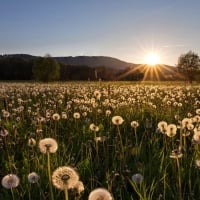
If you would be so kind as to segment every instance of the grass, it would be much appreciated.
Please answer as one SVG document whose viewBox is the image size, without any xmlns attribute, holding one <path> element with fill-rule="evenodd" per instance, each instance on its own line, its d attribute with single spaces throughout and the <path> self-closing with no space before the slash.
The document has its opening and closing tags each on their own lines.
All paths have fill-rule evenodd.
<svg viewBox="0 0 200 200">
<path fill-rule="evenodd" d="M 65 199 L 65 193 L 52 186 L 50 175 L 58 166 L 72 166 L 78 173 L 85 189 L 80 194 L 75 190 L 68 190 L 69 199 L 87 199 L 91 191 L 99 187 L 107 188 L 115 200 L 158 200 L 171 199 L 198 200 L 200 191 L 199 167 L 196 163 L 200 158 L 199 141 L 194 142 L 194 135 L 198 130 L 200 121 L 194 121 L 200 117 L 196 112 L 200 107 L 200 92 L 198 84 L 188 85 L 184 83 L 152 82 L 144 83 L 120 82 L 72 82 L 48 84 L 34 83 L 0 83 L 0 119 L 0 152 L 1 158 L 0 175 L 1 179 L 9 173 L 17 174 L 20 179 L 20 183 L 16 188 L 8 189 L 0 186 L 0 199 L 39 199 L 49 199 L 51 194 L 51 199 Z M 38 144 L 41 139 L 50 137 L 55 139 L 58 144 L 58 150 L 51 155 L 51 159 L 48 166 L 51 171 L 47 171 L 47 156 L 41 153 Z M 157 126 L 159 121 L 165 121 L 169 124 L 175 124 L 178 129 L 174 137 L 169 137 L 159 131 Z M 30 172 L 39 173 L 40 181 L 34 184 L 29 183 L 27 177 Z M 190 118 L 194 127 L 190 130 L 181 123 L 184 118 Z M 125 120 L 122 124 L 117 126 L 112 123 L 112 117 L 120 116 Z M 131 177 L 137 173 L 143 175 L 143 181 L 138 184 Z M 93 122 L 100 129 L 95 132 L 89 128 Z M 131 127 L 131 121 L 137 121 L 139 125 L 136 130 Z M 57 122 L 51 117 L 56 113 L 60 114 L 60 118 Z M 31 137 L 36 141 L 36 145 L 28 145 L 28 141 Z M 177 157 L 181 151 L 182 157 L 171 158 L 172 150 Z M 73 115 L 77 111 L 81 118 L 75 119 Z M 95 91 L 99 92 L 101 96 L 95 96 Z M 9 131 L 7 135 L 3 134 L 5 130 Z M 111 115 L 106 114 L 109 109 Z M 64 114 L 68 115 L 66 120 Z M 187 132 L 187 136 L 182 135 Z"/>
</svg>

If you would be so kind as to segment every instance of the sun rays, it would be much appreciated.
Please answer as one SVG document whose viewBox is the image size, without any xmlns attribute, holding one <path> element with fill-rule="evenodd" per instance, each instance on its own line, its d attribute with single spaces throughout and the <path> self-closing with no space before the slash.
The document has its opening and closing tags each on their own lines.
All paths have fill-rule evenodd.
<svg viewBox="0 0 200 200">
<path fill-rule="evenodd" d="M 173 78 L 172 74 L 175 74 L 176 72 L 174 68 L 164 65 L 161 64 L 153 65 L 153 68 L 152 65 L 142 64 L 139 65 L 134 65 L 127 70 L 127 71 L 122 74 L 118 76 L 117 80 L 121 80 L 125 79 L 129 76 L 132 76 L 137 77 L 137 75 L 142 74 L 142 78 L 139 80 L 144 81 L 155 81 L 168 80 L 168 79 L 172 80 Z"/>
</svg>

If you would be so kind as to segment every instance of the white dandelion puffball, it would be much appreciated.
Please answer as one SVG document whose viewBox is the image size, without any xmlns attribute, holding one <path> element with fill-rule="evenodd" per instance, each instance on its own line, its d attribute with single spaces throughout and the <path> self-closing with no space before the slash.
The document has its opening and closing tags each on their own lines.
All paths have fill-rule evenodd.
<svg viewBox="0 0 200 200">
<path fill-rule="evenodd" d="M 28 179 L 29 183 L 37 183 L 39 181 L 40 177 L 36 172 L 33 172 L 28 174 Z"/>
<path fill-rule="evenodd" d="M 131 124 L 132 129 L 133 128 L 137 128 L 139 125 L 140 124 L 136 121 L 132 121 Z"/>
<path fill-rule="evenodd" d="M 9 174 L 5 176 L 4 176 L 1 182 L 2 186 L 7 189 L 16 188 L 19 184 L 20 180 L 18 176 L 14 174 Z"/>
<path fill-rule="evenodd" d="M 82 181 L 78 181 L 76 185 L 75 184 L 75 188 L 78 194 L 79 194 L 85 190 L 84 186 Z"/>
<path fill-rule="evenodd" d="M 136 183 L 136 184 L 140 184 L 143 180 L 144 179 L 142 175 L 138 173 L 134 174 L 132 177 L 132 181 Z"/>
<path fill-rule="evenodd" d="M 88 199 L 89 200 L 111 200 L 113 199 L 111 194 L 107 189 L 101 188 L 97 188 L 90 192 Z"/>
<path fill-rule="evenodd" d="M 79 176 L 75 169 L 69 166 L 63 166 L 58 168 L 53 172 L 52 177 L 52 182 L 53 184 L 56 188 L 61 190 L 75 188 L 79 180 Z"/>
<path fill-rule="evenodd" d="M 75 112 L 73 115 L 73 116 L 75 119 L 79 119 L 80 117 L 80 113 L 79 112 Z"/>
<path fill-rule="evenodd" d="M 167 125 L 168 127 L 167 122 L 163 121 L 161 121 L 158 123 L 158 127 L 161 133 L 165 134 L 167 129 Z"/>
<path fill-rule="evenodd" d="M 58 113 L 54 113 L 52 116 L 53 120 L 58 121 L 60 120 L 60 115 Z"/>
<path fill-rule="evenodd" d="M 177 132 L 177 128 L 176 125 L 172 124 L 169 124 L 167 127 L 166 135 L 169 137 L 174 137 L 175 136 Z"/>
<path fill-rule="evenodd" d="M 98 132 L 99 131 L 99 127 L 97 126 L 93 123 L 91 124 L 90 124 L 89 128 L 91 131 Z"/>
<path fill-rule="evenodd" d="M 39 148 L 42 154 L 43 153 L 55 153 L 57 151 L 58 147 L 57 141 L 55 139 L 51 138 L 43 138 L 45 139 L 41 139 L 39 142 Z"/>
<path fill-rule="evenodd" d="M 112 117 L 112 123 L 115 125 L 121 125 L 124 121 L 122 117 L 120 116 L 116 116 Z"/>
</svg>

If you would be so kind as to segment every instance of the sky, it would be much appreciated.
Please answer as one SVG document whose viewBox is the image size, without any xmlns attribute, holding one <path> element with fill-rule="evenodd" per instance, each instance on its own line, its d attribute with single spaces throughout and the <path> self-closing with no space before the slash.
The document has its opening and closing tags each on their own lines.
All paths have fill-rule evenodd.
<svg viewBox="0 0 200 200">
<path fill-rule="evenodd" d="M 161 64 L 176 66 L 179 56 L 191 50 L 200 55 L 200 25 L 199 27 L 200 14 L 199 10 L 200 6 L 200 0 L 100 0 L 5 0 L 0 0 L 0 54 L 14 54 L 23 53 L 38 56 L 44 56 L 49 53 L 52 56 L 110 56 L 128 62 L 142 64 L 146 55 L 152 52 L 159 54 Z"/>
</svg>

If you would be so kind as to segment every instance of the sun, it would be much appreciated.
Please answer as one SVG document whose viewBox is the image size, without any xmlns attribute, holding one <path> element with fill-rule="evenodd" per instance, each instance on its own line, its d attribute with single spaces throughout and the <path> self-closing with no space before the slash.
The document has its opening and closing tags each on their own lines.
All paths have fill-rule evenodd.
<svg viewBox="0 0 200 200">
<path fill-rule="evenodd" d="M 152 66 L 154 66 L 158 64 L 160 64 L 160 58 L 158 54 L 154 53 L 150 53 L 148 54 L 147 54 L 144 60 L 145 64 Z"/>
</svg>

